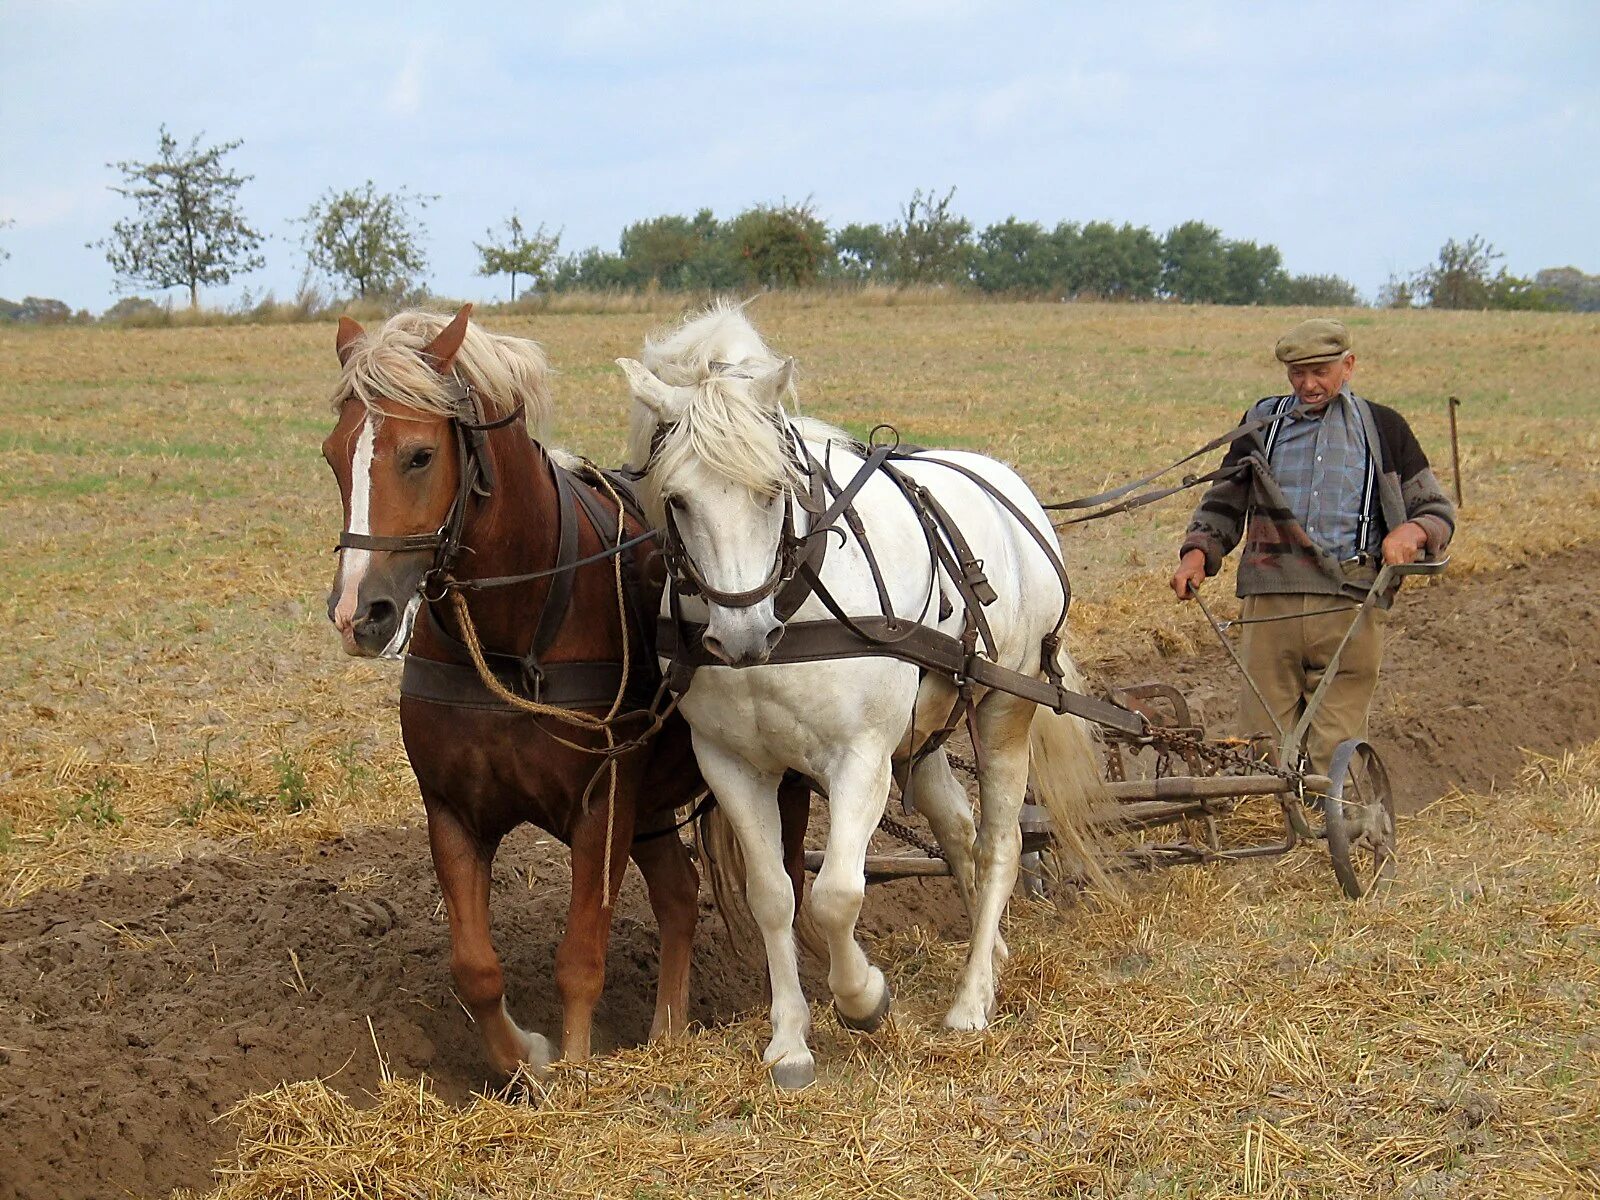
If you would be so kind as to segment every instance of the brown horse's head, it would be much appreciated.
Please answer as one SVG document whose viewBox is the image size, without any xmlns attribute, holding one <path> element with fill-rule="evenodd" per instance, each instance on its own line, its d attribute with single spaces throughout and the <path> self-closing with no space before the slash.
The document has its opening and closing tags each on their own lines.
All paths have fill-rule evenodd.
<svg viewBox="0 0 1600 1200">
<path fill-rule="evenodd" d="M 456 496 L 461 468 L 448 414 L 424 412 L 381 394 L 365 394 L 347 386 L 341 390 L 337 423 L 321 448 L 340 486 L 347 534 L 381 537 L 434 534 L 445 524 Z M 433 549 L 370 549 L 347 546 L 339 550 L 339 564 L 328 602 L 328 613 L 351 656 L 397 655 L 405 646 L 417 608 L 421 581 L 435 560 Z M 465 337 L 470 305 L 417 352 L 421 361 L 440 376 L 448 375 Z M 341 319 L 335 345 L 347 375 L 366 331 L 347 316 Z"/>
</svg>

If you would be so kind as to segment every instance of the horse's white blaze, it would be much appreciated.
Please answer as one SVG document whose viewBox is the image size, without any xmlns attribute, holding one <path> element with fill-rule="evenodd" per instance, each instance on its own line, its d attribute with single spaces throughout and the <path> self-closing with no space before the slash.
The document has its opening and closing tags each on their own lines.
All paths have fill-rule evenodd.
<svg viewBox="0 0 1600 1200">
<path fill-rule="evenodd" d="M 369 411 L 362 425 L 352 463 L 349 533 L 370 534 L 370 507 L 375 437 L 375 419 Z M 353 548 L 342 549 L 339 577 L 339 601 L 335 608 L 334 621 L 341 629 L 347 629 L 353 624 L 360 586 L 371 563 L 371 551 Z"/>
</svg>

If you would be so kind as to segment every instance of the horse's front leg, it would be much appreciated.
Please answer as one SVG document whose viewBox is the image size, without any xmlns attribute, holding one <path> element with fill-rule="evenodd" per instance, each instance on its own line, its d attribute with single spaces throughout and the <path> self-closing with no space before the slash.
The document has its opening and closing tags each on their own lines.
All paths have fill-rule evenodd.
<svg viewBox="0 0 1600 1200">
<path fill-rule="evenodd" d="M 808 1047 L 809 1009 L 800 982 L 794 929 L 795 887 L 785 867 L 782 823 L 776 801 L 781 775 L 763 773 L 737 754 L 696 733 L 695 746 L 702 773 L 737 836 L 745 862 L 745 886 L 748 905 L 762 935 L 769 968 L 772 1037 L 762 1057 L 772 1068 L 772 1081 L 780 1088 L 799 1089 L 815 1080 L 814 1059 Z"/>
<path fill-rule="evenodd" d="M 994 1008 L 997 988 L 997 960 L 1001 960 L 1000 924 L 1016 881 L 1021 847 L 1019 819 L 1029 772 L 1029 731 L 1036 705 L 1006 693 L 990 692 L 979 705 L 977 717 L 978 734 L 983 744 L 979 777 L 981 823 L 975 847 L 976 905 L 967 961 L 945 1024 L 953 1030 L 979 1030 L 987 1027 Z"/>
<path fill-rule="evenodd" d="M 828 778 L 830 828 L 823 867 L 812 885 L 810 903 L 813 919 L 829 945 L 829 983 L 838 1015 L 849 1028 L 870 1032 L 880 1025 L 890 1009 L 890 993 L 882 971 L 869 963 L 854 934 L 865 895 L 865 861 L 868 844 L 886 805 L 891 771 L 890 747 L 865 747 L 844 757 L 840 766 Z"/>
<path fill-rule="evenodd" d="M 570 1061 L 584 1061 L 591 1053 L 593 1013 L 604 987 L 605 961 L 615 903 L 629 858 L 635 822 L 639 772 L 635 762 L 620 762 L 613 794 L 608 768 L 601 768 L 588 804 L 574 828 L 571 844 L 571 887 L 567 925 L 555 959 L 555 976 L 563 1007 L 562 1057 Z M 609 893 L 605 885 L 609 849 Z"/>
<path fill-rule="evenodd" d="M 493 847 L 467 828 L 449 806 L 425 796 L 431 853 L 446 908 L 451 936 L 451 970 L 460 996 L 481 1033 L 493 1068 L 509 1075 L 525 1064 L 542 1070 L 552 1058 L 549 1044 L 543 1036 L 522 1030 L 511 1018 L 505 1003 L 502 965 L 490 937 L 489 904 Z"/>
</svg>

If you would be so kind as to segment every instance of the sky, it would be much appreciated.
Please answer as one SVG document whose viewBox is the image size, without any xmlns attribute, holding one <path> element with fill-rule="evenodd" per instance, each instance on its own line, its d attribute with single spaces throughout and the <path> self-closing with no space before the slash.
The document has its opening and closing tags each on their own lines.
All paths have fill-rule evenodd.
<svg viewBox="0 0 1600 1200">
<path fill-rule="evenodd" d="M 727 217 L 755 203 L 810 200 L 828 223 L 893 222 L 913 189 L 956 189 L 954 208 L 980 228 L 1011 215 L 1044 223 L 1106 219 L 1164 230 L 1189 218 L 1281 248 L 1288 271 L 1345 275 L 1370 299 L 1390 276 L 1425 266 L 1448 237 L 1486 236 L 1517 275 L 1568 264 L 1600 273 L 1600 1 L 1309 4 L 855 0 L 539 4 L 107 3 L 96 0 L 0 0 L 0 222 L 0 297 L 48 296 L 98 313 L 122 295 L 97 241 L 133 206 L 112 192 L 114 161 L 154 158 L 163 122 L 183 142 L 243 139 L 230 163 L 253 178 L 239 195 L 247 219 L 268 236 L 266 268 L 201 294 L 205 305 L 237 304 L 243 291 L 292 298 L 306 266 L 296 219 L 327 189 L 375 185 L 438 195 L 425 214 L 429 288 L 456 299 L 505 299 L 506 279 L 477 277 L 474 245 L 511 213 L 560 233 L 562 251 L 614 247 L 631 220 L 707 207 Z"/>
</svg>

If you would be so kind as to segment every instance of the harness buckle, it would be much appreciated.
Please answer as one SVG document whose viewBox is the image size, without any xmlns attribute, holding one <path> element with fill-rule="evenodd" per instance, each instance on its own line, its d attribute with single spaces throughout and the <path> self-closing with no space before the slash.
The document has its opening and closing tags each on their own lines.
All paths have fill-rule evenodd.
<svg viewBox="0 0 1600 1200">
<path fill-rule="evenodd" d="M 545 673 L 541 665 L 536 662 L 523 661 L 522 666 L 523 683 L 529 698 L 535 702 L 541 702 L 545 678 Z"/>
</svg>

